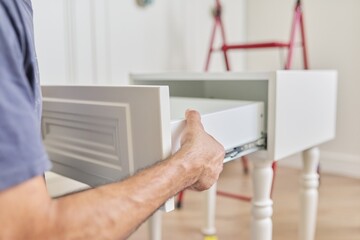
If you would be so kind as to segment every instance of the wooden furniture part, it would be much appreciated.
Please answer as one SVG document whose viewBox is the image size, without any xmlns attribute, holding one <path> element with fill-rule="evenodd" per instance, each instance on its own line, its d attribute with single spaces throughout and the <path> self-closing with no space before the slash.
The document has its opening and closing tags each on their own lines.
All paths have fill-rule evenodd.
<svg viewBox="0 0 360 240">
<path fill-rule="evenodd" d="M 187 108 L 198 109 L 202 116 L 202 122 L 206 130 L 223 144 L 229 151 L 224 160 L 229 161 L 243 155 L 265 148 L 264 127 L 264 106 L 262 102 L 236 100 L 226 100 L 195 98 L 185 98 L 175 97 L 170 99 L 168 87 L 162 86 L 51 86 L 43 86 L 43 107 L 42 128 L 43 140 L 50 158 L 53 163 L 53 172 L 86 184 L 92 187 L 116 181 L 133 174 L 138 170 L 151 165 L 167 157 L 178 150 L 180 146 L 180 134 L 185 125 L 184 114 Z M 150 233 L 151 239 L 161 239 L 161 213 L 157 212 L 150 220 Z M 169 199 L 164 206 L 165 211 L 170 211 L 174 209 L 174 200 Z"/>
<path fill-rule="evenodd" d="M 170 90 L 170 96 L 218 99 L 230 99 L 235 100 L 263 102 L 264 106 L 265 133 L 266 143 L 265 150 L 259 151 L 253 154 L 252 159 L 254 166 L 253 181 L 252 218 L 251 223 L 253 240 L 272 240 L 272 201 L 270 197 L 271 184 L 273 175 L 271 167 L 273 159 L 280 160 L 295 153 L 304 152 L 304 171 L 301 181 L 302 187 L 300 200 L 302 209 L 302 213 L 300 217 L 299 239 L 304 240 L 314 239 L 316 218 L 318 175 L 316 171 L 316 167 L 319 160 L 318 145 L 335 138 L 337 82 L 337 73 L 333 71 L 278 71 L 266 73 L 175 73 L 153 74 L 135 74 L 131 75 L 132 84 L 149 85 L 168 85 Z M 216 234 L 215 219 L 216 185 L 208 191 L 208 204 L 204 234 L 212 236 Z M 241 139 L 242 133 L 236 134 L 232 134 Z M 223 129 L 228 129 L 228 125 L 223 124 Z M 230 152 L 235 149 L 225 149 Z"/>
</svg>

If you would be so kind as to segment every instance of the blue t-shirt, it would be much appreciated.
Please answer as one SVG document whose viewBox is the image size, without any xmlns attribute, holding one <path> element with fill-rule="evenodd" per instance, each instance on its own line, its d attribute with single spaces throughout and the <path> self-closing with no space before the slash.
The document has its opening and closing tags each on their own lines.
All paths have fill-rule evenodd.
<svg viewBox="0 0 360 240">
<path fill-rule="evenodd" d="M 23 182 L 36 176 L 42 175 L 51 165 L 43 146 L 40 129 L 41 105 L 41 97 L 38 68 L 34 44 L 32 12 L 31 0 L 0 0 L 0 191 Z"/>
</svg>

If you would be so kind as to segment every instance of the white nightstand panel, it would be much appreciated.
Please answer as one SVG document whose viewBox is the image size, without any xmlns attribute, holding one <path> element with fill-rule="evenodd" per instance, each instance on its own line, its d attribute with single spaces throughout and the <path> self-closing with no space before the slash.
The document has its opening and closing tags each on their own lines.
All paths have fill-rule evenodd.
<svg viewBox="0 0 360 240">
<path fill-rule="evenodd" d="M 276 82 L 274 86 L 274 106 L 276 110 L 276 115 L 273 122 L 274 149 L 274 159 L 279 160 L 297 152 L 303 151 L 312 147 L 333 139 L 335 137 L 336 115 L 337 85 L 337 75 L 335 71 L 323 72 L 325 71 L 314 72 L 310 71 L 294 72 L 281 71 L 276 73 Z"/>
</svg>

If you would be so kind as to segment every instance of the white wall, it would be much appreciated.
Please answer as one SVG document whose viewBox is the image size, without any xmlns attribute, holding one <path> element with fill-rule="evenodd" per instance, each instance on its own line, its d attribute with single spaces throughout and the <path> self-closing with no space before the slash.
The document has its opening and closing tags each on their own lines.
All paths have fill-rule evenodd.
<svg viewBox="0 0 360 240">
<path fill-rule="evenodd" d="M 146 9 L 140 9 L 135 5 L 135 1 L 99 0 L 33 0 L 34 10 L 34 19 L 36 40 L 42 83 L 125 83 L 128 71 L 136 71 L 140 69 L 146 71 L 151 69 L 155 71 L 167 66 L 168 39 L 166 30 L 167 26 L 164 16 L 167 6 L 165 0 Z"/>
<path fill-rule="evenodd" d="M 149 8 L 141 9 L 135 5 L 135 1 L 103 0 L 33 0 L 34 7 L 36 40 L 42 83 L 102 83 L 126 84 L 129 72 L 139 72 L 179 70 L 203 71 L 212 26 L 211 9 L 215 0 L 156 0 Z M 337 139 L 323 146 L 323 168 L 329 166 L 330 171 L 341 171 L 360 176 L 360 93 L 360 75 L 357 71 L 360 67 L 360 0 L 303 0 L 310 62 L 310 67 L 314 69 L 339 69 L 339 89 Z M 222 0 L 225 24 L 228 42 L 240 42 L 246 39 L 251 40 L 288 40 L 293 7 L 295 0 Z M 286 52 L 266 50 L 248 53 L 245 61 L 242 52 L 230 52 L 232 70 L 243 70 L 245 65 L 248 70 L 266 70 L 282 68 L 281 56 L 286 56 Z M 211 71 L 224 71 L 223 60 L 221 54 L 215 54 L 211 63 Z M 301 68 L 300 53 L 296 51 L 294 68 Z"/>
<path fill-rule="evenodd" d="M 152 72 L 182 70 L 203 71 L 213 20 L 212 22 L 210 7 L 214 4 L 214 0 L 157 0 L 150 6 L 146 8 L 140 8 L 135 4 L 135 0 L 126 1 L 112 0 L 33 0 L 36 43 L 42 81 L 44 83 L 69 83 L 88 84 L 109 83 L 126 84 L 128 72 Z M 225 22 L 229 31 L 229 39 L 244 39 L 244 4 L 245 0 L 225 0 L 224 2 L 232 7 L 224 8 L 227 15 Z M 224 70 L 221 56 L 215 56 L 211 66 L 211 70 Z M 242 69 L 244 63 L 242 54 L 234 54 L 231 56 L 237 69 Z"/>
<path fill-rule="evenodd" d="M 322 166 L 324 170 L 360 177 L 360 96 L 359 92 L 360 84 L 360 1 L 356 0 L 303 0 L 308 45 L 309 51 L 310 69 L 337 69 L 339 74 L 338 110 L 337 121 L 337 136 L 335 140 L 322 146 Z M 292 12 L 295 1 L 283 0 L 249 0 L 247 4 L 247 39 L 252 40 L 276 39 L 287 40 L 289 36 Z M 249 53 L 247 57 L 247 68 L 251 70 L 276 69 L 283 66 L 280 62 L 279 51 L 267 50 L 263 52 Z M 296 52 L 295 68 L 301 68 L 301 52 Z"/>
</svg>

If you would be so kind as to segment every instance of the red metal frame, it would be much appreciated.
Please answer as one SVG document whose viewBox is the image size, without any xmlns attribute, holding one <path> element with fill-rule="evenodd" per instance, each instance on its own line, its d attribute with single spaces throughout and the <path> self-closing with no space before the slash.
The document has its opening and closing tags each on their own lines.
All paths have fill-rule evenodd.
<svg viewBox="0 0 360 240">
<path fill-rule="evenodd" d="M 251 202 L 252 198 L 253 197 L 247 196 L 236 194 L 234 194 L 226 192 L 220 191 L 218 189 L 217 194 L 219 196 L 221 196 L 226 197 L 243 201 L 250 202 Z M 271 187 L 271 198 L 272 196 L 273 190 L 275 179 L 275 174 L 277 167 L 277 165 L 275 161 L 274 161 L 272 165 L 273 173 L 274 171 L 273 179 Z"/>
<path fill-rule="evenodd" d="M 210 44 L 207 56 L 205 67 L 205 71 L 209 71 L 209 66 L 212 53 L 215 51 L 222 51 L 224 56 L 225 66 L 227 71 L 230 71 L 230 66 L 227 54 L 229 50 L 241 49 L 246 50 L 252 49 L 275 48 L 287 48 L 288 52 L 287 59 L 285 64 L 284 69 L 290 69 L 292 62 L 293 52 L 295 44 L 296 32 L 300 26 L 301 40 L 301 44 L 303 56 L 303 61 L 304 69 L 308 69 L 307 51 L 303 14 L 300 0 L 296 2 L 291 30 L 290 38 L 289 42 L 263 42 L 255 43 L 233 44 L 228 44 L 226 40 L 224 26 L 221 18 L 222 12 L 222 8 L 220 0 L 216 0 L 215 4 L 215 8 L 213 12 L 214 20 L 214 24 L 210 40 Z M 222 45 L 219 49 L 214 48 L 214 42 L 217 28 L 220 28 L 220 30 L 222 41 Z"/>
<path fill-rule="evenodd" d="M 224 27 L 221 19 L 222 11 L 220 0 L 215 0 L 215 7 L 213 12 L 214 20 L 214 24 L 211 35 L 209 48 L 205 66 L 205 71 L 209 71 L 209 66 L 212 53 L 215 51 L 223 51 L 225 66 L 227 71 L 230 71 L 230 66 L 227 52 L 230 50 L 241 49 L 246 50 L 253 49 L 276 48 L 288 48 L 288 53 L 284 69 L 290 69 L 292 65 L 292 60 L 297 28 L 300 26 L 302 52 L 303 56 L 303 65 L 304 69 L 308 69 L 307 50 L 303 15 L 301 4 L 301 0 L 297 0 L 295 6 L 289 42 L 263 42 L 255 43 L 233 44 L 227 44 Z M 251 197 L 219 191 L 217 191 L 217 195 L 250 202 L 252 198 Z M 219 26 L 222 40 L 222 46 L 218 49 L 214 48 L 214 43 L 216 31 Z M 241 158 L 245 175 L 248 171 L 248 161 L 246 156 Z M 271 189 L 271 197 L 273 192 L 275 176 L 277 165 L 274 160 L 272 167 L 274 174 Z M 183 199 L 184 191 L 181 191 L 178 196 L 177 208 L 181 208 Z"/>
</svg>

